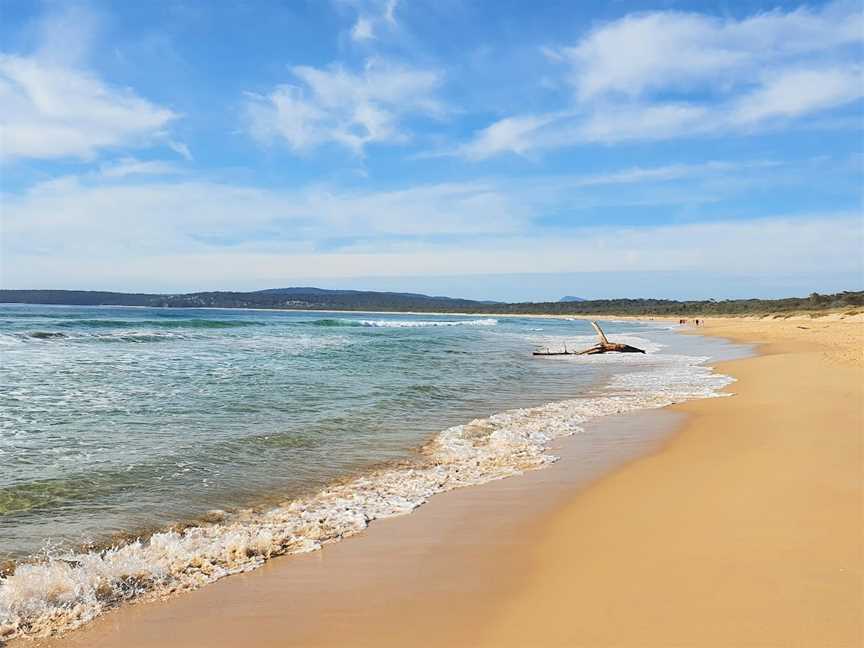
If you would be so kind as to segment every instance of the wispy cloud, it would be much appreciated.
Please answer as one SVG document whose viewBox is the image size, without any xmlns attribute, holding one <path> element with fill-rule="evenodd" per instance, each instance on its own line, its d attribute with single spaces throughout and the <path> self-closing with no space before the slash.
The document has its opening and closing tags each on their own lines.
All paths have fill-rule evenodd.
<svg viewBox="0 0 864 648">
<path fill-rule="evenodd" d="M 186 285 L 290 284 L 292 277 L 422 276 L 532 272 L 668 271 L 766 273 L 785 267 L 804 273 L 860 273 L 864 225 L 859 214 L 835 211 L 743 220 L 734 212 L 712 216 L 712 221 L 636 226 L 598 225 L 603 219 L 583 220 L 584 214 L 601 205 L 673 206 L 714 200 L 715 189 L 727 196 L 736 190 L 731 183 L 757 183 L 761 189 L 784 181 L 786 171 L 799 178 L 801 169 L 786 169 L 789 163 L 770 160 L 723 160 L 616 168 L 585 174 L 498 178 L 462 182 L 422 184 L 387 190 L 348 190 L 319 184 L 287 190 L 214 182 L 184 174 L 164 178 L 177 168 L 164 161 L 124 158 L 102 165 L 100 174 L 69 176 L 38 184 L 19 194 L 4 193 L 2 278 L 5 286 L 56 286 L 60 276 L 65 285 L 97 286 L 109 267 L 115 281 L 132 285 L 173 285 L 181 275 Z"/>
<path fill-rule="evenodd" d="M 313 276 L 335 278 L 406 275 L 430 277 L 463 274 L 610 272 L 711 272 L 725 274 L 770 274 L 780 268 L 792 268 L 815 277 L 825 273 L 862 273 L 859 251 L 864 243 L 860 221 L 855 215 L 830 213 L 803 218 L 764 218 L 746 222 L 738 221 L 609 229 L 589 228 L 555 236 L 533 234 L 465 240 L 411 240 L 372 245 L 362 243 L 331 252 L 321 252 L 302 245 L 284 245 L 262 248 L 246 245 L 232 249 L 203 245 L 178 249 L 143 246 L 118 265 L 118 255 L 128 252 L 123 245 L 112 255 L 76 251 L 61 258 L 31 250 L 2 261 L 5 286 L 57 286 L 58 276 L 67 287 L 100 285 L 99 278 L 109 276 L 123 284 L 176 285 L 180 276 L 184 285 L 219 285 L 242 282 L 248 285 L 289 285 L 298 277 Z M 826 257 L 823 250 L 831 248 L 833 253 Z"/>
<path fill-rule="evenodd" d="M 368 40 L 374 38 L 374 32 L 371 20 L 365 17 L 361 16 L 357 20 L 351 30 L 351 36 L 353 40 L 358 41 Z"/>
<path fill-rule="evenodd" d="M 4 245 L 7 251 L 50 253 L 60 258 L 73 247 L 88 254 L 115 256 L 125 254 L 124 250 L 176 252 L 197 250 L 208 246 L 201 241 L 219 241 L 218 247 L 244 246 L 253 240 L 257 249 L 310 249 L 333 237 L 367 239 L 386 245 L 387 238 L 454 236 L 512 233 L 524 227 L 530 214 L 528 205 L 516 201 L 494 183 L 472 182 L 423 185 L 398 190 L 357 192 L 314 186 L 296 190 L 274 190 L 187 179 L 178 181 L 132 178 L 149 174 L 165 175 L 170 167 L 129 160 L 105 167 L 101 178 L 71 176 L 39 184 L 21 195 L 4 195 Z"/>
<path fill-rule="evenodd" d="M 303 152 L 327 143 L 335 143 L 360 155 L 367 144 L 395 144 L 407 141 L 412 135 L 401 127 L 403 119 L 410 115 L 442 116 L 445 112 L 443 104 L 434 96 L 443 78 L 439 71 L 392 64 L 380 59 L 369 59 L 361 71 L 351 71 L 339 65 L 322 68 L 295 65 L 291 72 L 301 85 L 282 85 L 265 95 L 247 93 L 246 111 L 250 133 L 259 141 L 267 143 L 283 141 L 295 152 Z"/>
<path fill-rule="evenodd" d="M 337 4 L 343 4 L 351 6 L 356 13 L 356 19 L 350 31 L 351 39 L 356 42 L 375 40 L 383 30 L 393 31 L 397 27 L 396 12 L 400 0 L 338 0 Z"/>
<path fill-rule="evenodd" d="M 577 237 L 588 230 L 599 242 L 602 232 L 597 227 L 580 226 L 576 216 L 556 225 L 538 226 L 547 215 L 613 200 L 620 205 L 644 202 L 647 192 L 661 205 L 671 194 L 660 191 L 662 183 L 692 182 L 678 201 L 696 202 L 698 178 L 717 179 L 757 175 L 778 165 L 768 159 L 745 162 L 710 161 L 697 164 L 674 164 L 652 167 L 632 167 L 592 174 L 418 185 L 395 190 L 347 191 L 317 185 L 295 190 L 280 190 L 232 185 L 182 177 L 178 180 L 149 178 L 178 170 L 163 161 L 141 161 L 129 158 L 103 165 L 101 176 L 71 176 L 36 185 L 23 194 L 4 194 L 4 247 L 10 259 L 51 255 L 59 265 L 72 262 L 70 256 L 121 257 L 134 249 L 137 254 L 217 254 L 228 249 L 263 255 L 275 251 L 307 254 L 335 238 L 344 239 L 344 252 L 385 253 L 447 244 L 458 246 L 508 250 L 512 238 Z M 626 189 L 640 185 L 646 189 L 627 196 Z M 396 273 L 413 271 L 407 266 L 390 270 Z M 505 271 L 497 265 L 487 272 Z M 531 253 L 541 263 L 534 246 Z"/>
<path fill-rule="evenodd" d="M 0 156 L 7 160 L 18 158 L 93 158 L 102 149 L 146 145 L 163 136 L 166 127 L 179 116 L 172 110 L 149 101 L 128 88 L 115 86 L 103 80 L 88 65 L 95 33 L 101 23 L 101 16 L 83 5 L 71 4 L 57 7 L 39 17 L 34 26 L 35 46 L 27 53 L 0 52 L 0 126 L 2 133 Z"/>
<path fill-rule="evenodd" d="M 722 93 L 741 83 L 754 82 L 767 70 L 815 55 L 823 55 L 861 41 L 864 30 L 864 18 L 859 3 L 842 0 L 815 11 L 806 7 L 787 12 L 779 10 L 758 14 L 741 20 L 716 18 L 700 14 L 668 11 L 631 15 L 596 28 L 574 46 L 559 48 L 559 54 L 570 63 L 571 79 L 579 96 L 584 99 L 613 94 L 633 97 L 655 92 L 698 89 Z"/>
<path fill-rule="evenodd" d="M 864 76 L 860 65 L 784 69 L 765 79 L 761 86 L 737 100 L 733 108 L 732 121 L 745 124 L 757 123 L 779 117 L 794 117 L 848 103 L 864 96 Z"/>
<path fill-rule="evenodd" d="M 693 164 L 673 164 L 651 167 L 632 167 L 611 172 L 578 176 L 572 178 L 568 184 L 572 186 L 587 187 L 599 185 L 624 185 L 638 183 L 650 183 L 671 181 L 700 176 L 717 177 L 727 173 L 735 174 L 777 167 L 782 163 L 770 160 L 755 160 L 740 162 L 712 161 Z"/>
<path fill-rule="evenodd" d="M 172 175 L 183 172 L 176 164 L 161 160 L 150 160 L 144 161 L 128 157 L 100 165 L 100 173 L 103 177 L 110 178 L 122 178 L 137 175 Z"/>
<path fill-rule="evenodd" d="M 185 143 L 169 139 L 167 142 L 168 147 L 183 158 L 188 161 L 192 161 L 193 157 L 191 152 L 189 148 Z"/>
<path fill-rule="evenodd" d="M 541 49 L 546 59 L 563 67 L 564 76 L 572 89 L 572 99 L 557 112 L 509 116 L 477 132 L 468 142 L 449 151 L 475 161 L 508 152 L 521 154 L 594 142 L 612 143 L 635 140 L 653 140 L 724 133 L 748 133 L 777 128 L 798 118 L 850 104 L 864 96 L 864 75 L 858 52 L 864 38 L 864 14 L 856 4 L 841 0 L 818 10 L 803 8 L 787 12 L 776 10 L 740 20 L 719 19 L 696 13 L 658 12 L 630 15 L 594 29 L 573 46 Z"/>
<path fill-rule="evenodd" d="M 152 141 L 178 115 L 169 109 L 154 104 L 138 96 L 131 90 L 109 86 L 88 72 L 46 64 L 34 58 L 0 55 L 0 120 L 4 132 L 0 154 L 7 159 L 25 157 L 33 158 L 92 157 L 101 149 L 129 145 L 140 145 Z"/>
<path fill-rule="evenodd" d="M 85 3 L 74 1 L 49 5 L 50 9 L 41 15 L 34 23 L 37 48 L 31 55 L 44 62 L 65 67 L 85 67 L 92 56 L 93 45 L 97 35 L 103 28 L 104 16 Z"/>
<path fill-rule="evenodd" d="M 524 154 L 533 149 L 539 148 L 537 139 L 539 134 L 548 126 L 560 120 L 563 116 L 556 114 L 529 115 L 504 118 L 479 131 L 472 140 L 458 148 L 458 153 L 469 159 L 476 160 L 487 158 L 503 152 L 510 152 L 518 154 Z"/>
</svg>

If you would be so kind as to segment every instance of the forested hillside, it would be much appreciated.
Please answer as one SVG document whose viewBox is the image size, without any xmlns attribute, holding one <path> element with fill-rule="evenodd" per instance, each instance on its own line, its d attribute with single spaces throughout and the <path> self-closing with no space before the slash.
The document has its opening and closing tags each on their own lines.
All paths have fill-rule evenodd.
<svg viewBox="0 0 864 648">
<path fill-rule="evenodd" d="M 308 287 L 299 287 L 246 292 L 203 292 L 183 294 L 158 294 L 55 290 L 0 290 L 0 302 L 66 305 L 105 305 L 167 307 L 204 307 L 372 311 L 528 314 L 595 315 L 638 315 L 737 314 L 776 313 L 799 311 L 823 311 L 831 309 L 855 309 L 864 306 L 864 291 L 845 292 L 828 295 L 813 293 L 807 297 L 767 300 L 757 299 L 677 301 L 641 298 L 550 302 L 501 303 L 427 296 L 422 294 L 320 289 Z"/>
</svg>

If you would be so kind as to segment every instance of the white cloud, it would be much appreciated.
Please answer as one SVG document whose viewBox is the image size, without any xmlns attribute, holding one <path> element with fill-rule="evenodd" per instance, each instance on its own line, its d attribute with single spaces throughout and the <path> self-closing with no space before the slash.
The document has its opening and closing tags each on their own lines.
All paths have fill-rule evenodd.
<svg viewBox="0 0 864 648">
<path fill-rule="evenodd" d="M 698 134 L 714 127 L 711 109 L 702 106 L 686 104 L 674 104 L 638 105 L 612 107 L 597 111 L 588 117 L 580 120 L 571 128 L 575 141 L 609 143 L 630 140 L 650 140 L 671 138 L 683 133 Z"/>
<path fill-rule="evenodd" d="M 104 176 L 67 177 L 38 185 L 23 194 L 2 195 L 3 241 L 2 281 L 5 286 L 65 285 L 98 286 L 108 267 L 116 280 L 164 282 L 173 273 L 191 283 L 245 280 L 264 283 L 301 276 L 411 275 L 628 270 L 770 271 L 774 267 L 795 267 L 801 272 L 851 271 L 861 265 L 862 222 L 859 214 L 827 214 L 808 217 L 642 227 L 580 227 L 575 213 L 565 226 L 537 226 L 545 216 L 604 204 L 693 204 L 705 199 L 698 179 L 723 184 L 724 195 L 730 195 L 729 181 L 766 183 L 761 171 L 778 165 L 768 160 L 634 167 L 586 175 L 424 185 L 389 191 L 338 191 L 318 186 L 290 192 L 185 179 L 170 181 L 147 176 L 168 169 L 130 158 L 103 168 Z"/>
<path fill-rule="evenodd" d="M 490 157 L 505 151 L 520 154 L 526 153 L 529 149 L 537 147 L 536 140 L 538 133 L 546 126 L 560 118 L 555 115 L 529 115 L 504 118 L 483 129 L 477 133 L 473 140 L 460 148 L 460 153 L 468 159 L 476 160 Z"/>
<path fill-rule="evenodd" d="M 185 143 L 172 140 L 168 140 L 167 144 L 169 148 L 182 157 L 188 161 L 192 161 L 193 157 L 189 148 Z"/>
<path fill-rule="evenodd" d="M 864 96 L 864 79 L 859 66 L 781 70 L 767 76 L 764 83 L 751 92 L 744 92 L 724 102 L 713 104 L 685 103 L 640 103 L 609 105 L 586 116 L 559 122 L 556 126 L 556 138 L 545 141 L 535 138 L 535 145 L 552 148 L 557 142 L 597 142 L 612 143 L 633 140 L 649 141 L 686 136 L 711 135 L 723 133 L 743 133 L 766 129 L 776 129 L 793 119 L 849 103 Z"/>
<path fill-rule="evenodd" d="M 637 183 L 673 181 L 698 176 L 709 176 L 718 177 L 722 174 L 727 173 L 737 174 L 742 172 L 777 167 L 780 163 L 770 160 L 756 160 L 743 162 L 710 161 L 696 164 L 671 164 L 654 167 L 634 167 L 612 172 L 582 176 L 572 179 L 569 184 L 573 186 L 586 187 L 600 185 L 621 185 Z"/>
<path fill-rule="evenodd" d="M 623 18 L 595 31 L 574 47 L 564 48 L 559 53 L 572 64 L 574 81 L 580 97 L 589 98 L 612 91 L 636 97 L 646 90 L 678 85 L 684 86 L 696 79 L 704 78 L 745 62 L 746 53 L 723 47 L 722 42 L 715 45 L 707 37 L 715 31 L 713 20 L 698 15 L 661 12 L 639 16 Z"/>
<path fill-rule="evenodd" d="M 178 116 L 170 110 L 156 105 L 138 96 L 131 90 L 109 86 L 86 71 L 66 68 L 34 58 L 0 54 L 0 127 L 2 131 L 0 154 L 7 159 L 27 157 L 32 158 L 93 157 L 100 149 L 144 144 L 161 134 L 168 123 Z"/>
<path fill-rule="evenodd" d="M 180 251 L 153 248 L 143 249 L 120 265 L 115 258 L 75 251 L 61 257 L 30 252 L 4 259 L 4 285 L 23 287 L 92 287 L 104 285 L 105 276 L 122 285 L 176 285 L 180 276 L 184 285 L 223 285 L 227 282 L 266 286 L 290 284 L 295 277 L 345 278 L 404 275 L 421 276 L 481 274 L 662 271 L 770 275 L 780 268 L 793 268 L 802 273 L 811 273 L 814 279 L 826 273 L 861 273 L 860 249 L 864 242 L 860 216 L 828 214 L 801 219 L 771 218 L 756 221 L 608 229 L 592 228 L 555 236 L 486 237 L 470 241 L 435 243 L 416 241 L 397 243 L 384 250 L 361 246 L 335 252 L 317 252 L 300 247 L 263 250 L 188 249 Z"/>
<path fill-rule="evenodd" d="M 449 152 L 475 161 L 505 153 L 521 154 L 594 142 L 612 143 L 636 140 L 655 140 L 729 133 L 749 133 L 778 128 L 816 113 L 848 105 L 864 96 L 864 82 L 859 49 L 864 40 L 864 15 L 857 4 L 841 0 L 817 10 L 802 8 L 787 12 L 777 10 L 742 19 L 719 19 L 696 13 L 656 12 L 630 15 L 594 29 L 572 47 L 541 49 L 547 60 L 564 65 L 573 90 L 572 100 L 564 109 L 549 113 L 509 116 L 477 132 L 469 142 Z"/>
<path fill-rule="evenodd" d="M 358 41 L 368 40 L 374 38 L 374 34 L 372 22 L 367 18 L 362 16 L 358 18 L 351 31 L 351 36 L 353 40 Z"/>
<path fill-rule="evenodd" d="M 400 190 L 371 192 L 341 192 L 318 186 L 296 191 L 281 191 L 190 180 L 175 182 L 141 179 L 141 174 L 162 173 L 167 169 L 133 159 L 103 168 L 107 183 L 90 177 L 69 177 L 39 184 L 20 195 L 3 195 L 3 255 L 12 258 L 16 253 L 51 254 L 60 260 L 73 249 L 80 254 L 114 258 L 161 253 L 192 252 L 214 248 L 296 249 L 309 251 L 333 238 L 353 238 L 383 241 L 393 237 L 462 236 L 511 233 L 523 227 L 529 214 L 527 206 L 514 201 L 495 184 L 480 182 L 427 185 Z"/>
<path fill-rule="evenodd" d="M 96 36 L 100 30 L 103 20 L 102 15 L 86 4 L 77 2 L 56 3 L 35 22 L 36 39 L 38 44 L 34 57 L 44 62 L 65 67 L 84 67 L 92 54 L 92 47 Z"/>
<path fill-rule="evenodd" d="M 103 177 L 112 178 L 120 178 L 135 175 L 172 175 L 182 172 L 175 164 L 160 160 L 141 161 L 134 158 L 127 157 L 113 162 L 100 165 L 100 173 Z"/>
<path fill-rule="evenodd" d="M 336 143 L 360 154 L 367 144 L 391 144 L 407 141 L 411 135 L 402 128 L 402 121 L 410 115 L 442 116 L 445 107 L 433 96 L 442 79 L 438 71 L 394 65 L 380 60 L 369 60 L 361 72 L 353 72 L 336 65 L 323 69 L 306 66 L 294 66 L 291 73 L 304 85 L 281 85 L 265 96 L 249 94 L 246 106 L 250 132 L 258 141 L 269 142 L 283 139 L 294 152 L 306 151 L 326 143 Z"/>
<path fill-rule="evenodd" d="M 838 2 L 817 11 L 804 7 L 788 12 L 777 10 L 743 19 L 719 19 L 695 13 L 664 12 L 630 15 L 594 30 L 574 47 L 562 48 L 561 54 L 571 62 L 574 82 L 580 97 L 589 98 L 610 93 L 637 96 L 653 90 L 682 89 L 748 81 L 767 67 L 804 55 L 824 52 L 861 41 L 864 30 L 864 16 L 858 3 Z"/>
<path fill-rule="evenodd" d="M 357 14 L 357 18 L 350 32 L 351 39 L 356 42 L 368 41 L 377 38 L 377 34 L 386 29 L 392 30 L 396 28 L 397 24 L 395 13 L 400 0 L 342 0 L 342 3 L 352 5 Z"/>
<path fill-rule="evenodd" d="M 384 5 L 384 9 L 383 16 L 384 20 L 391 24 L 396 24 L 395 16 L 395 12 L 399 4 L 399 0 L 386 0 Z"/>
<path fill-rule="evenodd" d="M 566 112 L 506 118 L 478 132 L 470 141 L 457 149 L 458 154 L 470 160 L 480 160 L 506 153 L 522 155 L 594 142 L 611 143 L 632 140 L 659 140 L 678 136 L 685 132 L 691 135 L 705 133 L 720 127 L 720 123 L 707 118 L 712 114 L 708 108 L 687 104 L 611 104 L 592 113 Z M 718 118 L 722 116 L 722 111 L 717 111 Z"/>
<path fill-rule="evenodd" d="M 550 61 L 557 63 L 565 62 L 566 58 L 561 52 L 554 48 L 545 45 L 540 47 L 540 51 L 543 56 Z"/>
<path fill-rule="evenodd" d="M 66 177 L 38 184 L 22 194 L 2 194 L 4 250 L 62 255 L 71 249 L 91 255 L 116 257 L 139 250 L 195 251 L 214 242 L 217 247 L 254 245 L 259 248 L 294 246 L 313 247 L 330 239 L 359 239 L 378 245 L 390 238 L 508 236 L 532 230 L 532 221 L 546 213 L 593 207 L 599 204 L 668 204 L 684 200 L 691 204 L 704 199 L 695 180 L 752 177 L 757 170 L 776 166 L 775 162 L 760 160 L 745 162 L 710 161 L 699 164 L 673 164 L 656 167 L 634 167 L 595 174 L 431 184 L 386 191 L 341 191 L 323 186 L 313 186 L 293 191 L 267 189 L 187 179 L 169 181 L 148 176 L 180 174 L 182 170 L 165 161 L 124 158 L 101 166 L 100 173 Z M 626 197 L 621 191 L 592 194 L 593 188 L 644 185 L 644 189 Z M 661 191 L 660 184 L 690 179 L 685 195 Z"/>
<path fill-rule="evenodd" d="M 754 123 L 778 117 L 790 118 L 854 101 L 864 95 L 864 77 L 859 66 L 841 67 L 819 69 L 798 69 L 784 70 L 768 78 L 763 85 L 753 92 L 740 98 L 735 107 L 731 120 L 742 123 Z"/>
</svg>

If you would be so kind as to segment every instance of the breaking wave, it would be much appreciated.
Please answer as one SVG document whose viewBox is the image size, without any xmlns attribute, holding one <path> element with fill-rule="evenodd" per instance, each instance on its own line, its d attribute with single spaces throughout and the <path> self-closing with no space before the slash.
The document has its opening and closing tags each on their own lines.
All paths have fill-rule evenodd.
<svg viewBox="0 0 864 648">
<path fill-rule="evenodd" d="M 167 319 L 147 320 L 93 319 L 71 320 L 55 324 L 64 328 L 141 328 L 188 329 L 218 329 L 256 327 L 266 325 L 261 322 L 238 320 L 190 319 L 181 319 L 165 318 Z"/>
<path fill-rule="evenodd" d="M 394 328 L 414 328 L 437 327 L 470 326 L 497 326 L 498 320 L 490 318 L 467 320 L 389 320 L 381 319 L 377 320 L 337 319 L 330 318 L 316 320 L 311 323 L 317 326 L 325 326 L 338 327 L 342 326 L 353 327 Z"/>
<path fill-rule="evenodd" d="M 382 468 L 331 485 L 313 495 L 292 500 L 262 512 L 244 510 L 231 515 L 212 511 L 213 523 L 156 533 L 150 537 L 100 551 L 55 555 L 40 563 L 20 564 L 14 572 L 0 579 L 0 631 L 9 636 L 44 636 L 78 627 L 110 608 L 130 599 L 146 599 L 194 589 L 231 574 L 253 570 L 273 556 L 308 552 L 361 531 L 375 520 L 409 513 L 438 493 L 507 477 L 543 467 L 557 459 L 548 451 L 552 440 L 580 432 L 587 421 L 607 415 L 664 406 L 687 399 L 719 396 L 718 391 L 733 379 L 713 373 L 702 358 L 658 354 L 655 365 L 613 378 L 608 387 L 596 394 L 529 408 L 507 411 L 444 430 L 422 448 L 419 458 Z"/>
<path fill-rule="evenodd" d="M 31 340 L 48 342 L 53 341 L 90 341 L 113 342 L 131 342 L 135 343 L 150 342 L 160 342 L 179 339 L 186 339 L 187 335 L 178 332 L 166 331 L 130 330 L 129 329 L 111 332 L 87 332 L 33 331 L 0 335 L 0 344 L 13 344 Z"/>
</svg>

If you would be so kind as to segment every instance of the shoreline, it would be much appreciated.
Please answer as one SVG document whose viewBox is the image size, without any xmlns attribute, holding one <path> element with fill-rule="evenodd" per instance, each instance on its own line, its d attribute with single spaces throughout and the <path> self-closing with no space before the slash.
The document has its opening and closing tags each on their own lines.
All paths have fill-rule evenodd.
<svg viewBox="0 0 864 648">
<path fill-rule="evenodd" d="M 175 307 L 171 306 L 108 305 L 44 304 L 32 304 L 20 302 L 0 303 L 0 306 L 42 306 L 72 308 L 124 308 L 166 310 L 211 310 L 226 311 L 323 313 L 389 315 L 420 315 L 464 317 L 564 319 L 610 321 L 616 320 L 641 322 L 660 321 L 674 321 L 680 319 L 693 320 L 697 319 L 762 321 L 775 319 L 814 320 L 830 321 L 856 319 L 864 321 L 864 312 L 859 312 L 857 307 L 847 307 L 821 310 L 732 314 L 726 313 L 641 314 L 643 315 L 604 313 L 589 314 L 517 313 L 424 311 L 397 311 L 275 308 L 190 306 Z"/>
<path fill-rule="evenodd" d="M 506 516 L 523 520 L 501 531 L 501 493 L 507 493 L 509 505 L 525 508 L 526 488 L 568 464 L 564 460 L 545 470 L 528 473 L 518 480 L 505 480 L 439 495 L 416 514 L 382 522 L 358 537 L 328 547 L 324 552 L 270 563 L 257 572 L 224 580 L 204 589 L 164 603 L 129 606 L 109 614 L 84 629 L 43 644 L 53 646 L 107 646 L 119 641 L 128 646 L 155 646 L 167 636 L 179 637 L 174 645 L 232 645 L 228 638 L 243 639 L 247 645 L 338 645 L 350 639 L 351 645 L 399 645 L 397 628 L 422 628 L 424 640 L 417 645 L 512 645 L 659 646 L 663 643 L 627 643 L 622 634 L 604 637 L 603 643 L 583 640 L 591 631 L 582 625 L 582 637 L 566 634 L 560 624 L 571 616 L 574 595 L 590 606 L 598 588 L 611 597 L 606 602 L 633 594 L 609 592 L 602 579 L 586 577 L 592 564 L 607 565 L 608 547 L 598 546 L 581 556 L 582 565 L 550 599 L 550 586 L 568 561 L 580 558 L 570 545 L 589 525 L 562 535 L 560 527 L 571 522 L 573 508 L 584 508 L 595 494 L 656 461 L 663 461 L 711 417 L 699 411 L 702 405 L 720 415 L 731 399 L 706 399 L 656 411 L 661 413 L 678 412 L 688 415 L 682 430 L 666 441 L 660 451 L 626 463 L 585 490 L 570 483 L 550 503 L 548 483 L 540 487 L 545 499 L 527 497 L 536 504 L 544 501 L 543 511 Z M 756 358 L 723 363 L 732 373 L 749 371 L 745 362 L 785 355 L 813 355 L 818 366 L 825 356 L 860 377 L 860 351 L 847 367 L 842 344 L 809 352 L 780 349 L 777 342 Z M 431 518 L 450 520 L 448 543 L 429 538 Z M 347 591 L 321 576 L 334 571 L 355 573 Z M 736 339 L 736 332 L 713 326 L 695 332 Z M 293 579 L 304 574 L 312 594 L 299 590 Z M 217 618 L 204 612 L 215 600 L 222 611 Z M 644 503 L 645 496 L 631 488 L 627 500 Z M 626 614 L 609 627 L 616 632 L 628 619 Z M 278 610 L 296 622 L 291 626 L 275 616 Z M 489 526 L 503 533 L 503 540 L 489 536 Z M 622 554 L 634 549 L 632 538 L 625 541 Z M 557 603 L 566 603 L 567 609 L 549 615 Z M 413 569 L 416 577 L 405 583 L 405 569 Z M 307 635 L 296 625 L 302 611 Z M 461 613 L 452 615 L 454 597 L 459 601 Z M 395 560 L 401 567 L 394 573 L 386 564 Z M 842 600 L 854 604 L 856 598 L 847 591 Z M 743 336 L 747 342 L 758 342 L 752 331 Z M 421 558 L 438 566 L 431 574 Z M 291 593 L 306 599 L 302 604 L 292 602 Z M 639 630 L 643 639 L 652 628 L 642 625 Z M 609 511 L 594 512 L 608 523 Z M 847 636 L 861 631 L 845 624 Z M 715 645 L 735 645 L 734 636 L 726 641 Z M 355 596 L 361 590 L 369 595 L 368 600 Z M 850 566 L 860 571 L 860 544 L 859 559 Z M 335 617 L 331 605 L 342 606 Z M 757 645 L 791 645 L 787 643 L 763 643 Z M 446 524 L 436 535 L 448 533 Z M 664 547 L 654 547 L 656 553 L 662 555 Z"/>
<path fill-rule="evenodd" d="M 37 637 L 50 629 L 64 633 L 92 622 L 93 617 L 131 603 L 145 603 L 174 593 L 187 592 L 260 566 L 273 556 L 301 554 L 366 530 L 367 523 L 409 513 L 434 496 L 467 486 L 474 487 L 546 467 L 556 460 L 548 451 L 562 439 L 618 412 L 649 411 L 682 399 L 711 397 L 728 379 L 712 372 L 692 350 L 683 354 L 659 355 L 640 372 L 638 366 L 622 376 L 647 376 L 606 393 L 612 384 L 597 392 L 523 409 L 508 410 L 442 431 L 420 449 L 428 462 L 409 466 L 403 462 L 348 480 L 339 480 L 308 499 L 293 500 L 259 512 L 240 513 L 210 527 L 192 527 L 181 535 L 171 531 L 159 532 L 147 543 L 134 542 L 97 555 L 79 556 L 30 567 L 6 581 L 11 597 L 45 606 L 34 616 L 19 606 L 28 637 Z M 657 391 L 651 380 L 661 380 L 666 389 Z M 75 605 L 56 605 L 72 596 Z M 130 591 L 125 583 L 130 580 L 135 590 Z"/>
<path fill-rule="evenodd" d="M 403 635 L 388 631 L 390 605 L 410 605 L 414 625 L 428 625 L 422 632 L 436 638 L 427 645 L 462 645 L 465 635 L 480 640 L 472 623 L 477 616 L 491 617 L 496 605 L 504 604 L 528 576 L 529 565 L 511 562 L 532 549 L 532 530 L 584 488 L 645 455 L 662 450 L 684 417 L 667 407 L 629 412 L 595 419 L 585 425 L 586 433 L 556 439 L 549 449 L 562 460 L 520 475 L 438 494 L 412 514 L 377 521 L 362 533 L 314 552 L 269 561 L 259 569 L 214 582 L 207 587 L 160 601 L 142 601 L 111 610 L 87 625 L 58 637 L 14 640 L 9 648 L 106 648 L 119 644 L 133 648 L 154 648 L 169 643 L 183 647 L 228 646 L 404 646 Z M 237 620 L 254 618 L 275 624 L 250 639 L 247 621 L 221 623 L 226 609 Z M 356 625 L 372 611 L 376 625 L 366 637 L 356 636 Z M 460 596 L 463 611 L 454 615 L 452 595 Z M 452 627 L 437 627 L 443 616 L 456 621 Z M 513 568 L 500 571 L 499 562 L 506 555 Z M 363 612 L 350 609 L 361 599 Z M 406 581 L 406 571 L 418 578 Z M 441 587 L 442 574 L 448 583 Z"/>
<path fill-rule="evenodd" d="M 735 399 L 691 401 L 668 408 L 687 416 L 680 430 L 663 450 L 608 476 L 569 502 L 538 531 L 537 555 L 567 556 L 563 562 L 536 561 L 529 579 L 488 624 L 477 646 L 616 646 L 632 648 L 757 646 L 761 647 L 826 646 L 852 648 L 861 645 L 864 568 L 861 461 L 864 420 L 864 325 L 859 321 L 807 327 L 743 321 L 713 322 L 704 333 L 759 344 L 757 357 L 718 364 L 718 369 L 735 377 Z M 568 613 L 575 614 L 572 624 L 555 620 Z M 569 579 L 577 578 L 589 587 L 574 587 Z"/>
</svg>

